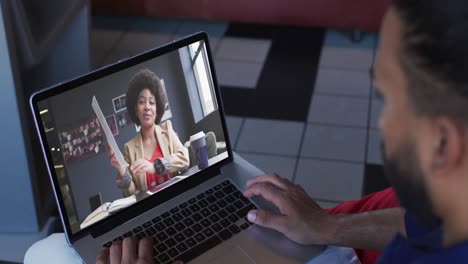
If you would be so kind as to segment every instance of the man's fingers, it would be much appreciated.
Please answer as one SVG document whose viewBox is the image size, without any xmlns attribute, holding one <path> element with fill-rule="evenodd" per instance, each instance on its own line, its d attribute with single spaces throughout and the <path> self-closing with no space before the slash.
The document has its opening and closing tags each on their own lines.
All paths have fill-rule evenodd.
<svg viewBox="0 0 468 264">
<path fill-rule="evenodd" d="M 285 199 L 284 192 L 280 189 L 270 183 L 258 183 L 249 187 L 244 191 L 243 195 L 248 198 L 250 198 L 254 196 L 261 196 L 267 200 L 271 202 L 280 209 L 281 213 L 284 210 L 286 201 Z"/>
<path fill-rule="evenodd" d="M 96 264 L 106 264 L 108 263 L 109 255 L 109 250 L 108 248 L 104 248 L 99 254 L 96 259 Z"/>
<path fill-rule="evenodd" d="M 133 237 L 128 237 L 123 240 L 122 245 L 122 262 L 125 263 L 134 263 L 137 258 L 137 242 L 135 238 Z"/>
<path fill-rule="evenodd" d="M 257 224 L 261 226 L 273 229 L 283 233 L 286 229 L 286 225 L 287 221 L 285 220 L 285 216 L 272 213 L 269 212 L 264 210 L 251 210 L 247 215 L 248 220 L 253 223 Z"/>
<path fill-rule="evenodd" d="M 270 183 L 283 190 L 287 190 L 289 182 L 285 179 L 276 174 L 271 174 L 269 175 L 261 175 L 254 178 L 248 181 L 246 185 L 247 188 L 255 184 L 260 183 Z"/>
<path fill-rule="evenodd" d="M 117 241 L 111 244 L 113 245 L 110 248 L 109 253 L 110 263 L 121 263 L 122 257 L 122 245 L 121 241 Z"/>
<path fill-rule="evenodd" d="M 153 242 L 151 238 L 149 237 L 145 237 L 139 241 L 138 254 L 138 258 L 147 261 L 148 263 L 152 262 L 153 257 L 153 253 L 152 244 Z"/>
</svg>

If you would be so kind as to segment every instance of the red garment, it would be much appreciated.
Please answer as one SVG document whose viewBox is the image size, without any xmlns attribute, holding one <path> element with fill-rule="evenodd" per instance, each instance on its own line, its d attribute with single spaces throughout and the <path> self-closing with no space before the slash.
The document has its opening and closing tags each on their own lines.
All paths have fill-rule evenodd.
<svg viewBox="0 0 468 264">
<path fill-rule="evenodd" d="M 147 184 L 147 188 L 150 189 L 155 187 L 167 181 L 172 178 L 172 174 L 171 173 L 163 174 L 165 175 L 160 175 L 156 173 L 152 174 L 147 172 L 146 175 Z M 150 160 L 146 159 L 147 160 L 151 162 L 153 164 L 156 159 L 164 157 L 163 156 L 162 151 L 159 145 L 159 143 L 155 148 L 155 150 L 151 159 Z"/>
<path fill-rule="evenodd" d="M 344 202 L 332 208 L 325 210 L 330 214 L 349 214 L 375 210 L 382 209 L 399 207 L 400 206 L 397 198 L 392 187 L 385 190 L 368 195 L 358 200 Z M 355 249 L 356 254 L 360 260 L 364 264 L 371 264 L 375 263 L 378 259 L 381 253 L 380 251 L 363 250 L 359 249 Z"/>
</svg>

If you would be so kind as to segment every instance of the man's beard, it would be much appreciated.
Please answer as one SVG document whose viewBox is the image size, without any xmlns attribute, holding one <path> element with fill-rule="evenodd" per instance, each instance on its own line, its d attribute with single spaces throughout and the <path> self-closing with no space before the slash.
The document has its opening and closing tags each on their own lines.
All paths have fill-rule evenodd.
<svg viewBox="0 0 468 264">
<path fill-rule="evenodd" d="M 384 162 L 384 171 L 387 178 L 393 187 L 402 207 L 413 216 L 422 224 L 433 225 L 440 224 L 440 218 L 436 215 L 425 184 L 421 167 L 417 158 L 414 145 L 410 142 L 406 142 L 391 155 L 386 155 L 384 143 L 382 141 L 381 146 L 382 155 Z"/>
</svg>

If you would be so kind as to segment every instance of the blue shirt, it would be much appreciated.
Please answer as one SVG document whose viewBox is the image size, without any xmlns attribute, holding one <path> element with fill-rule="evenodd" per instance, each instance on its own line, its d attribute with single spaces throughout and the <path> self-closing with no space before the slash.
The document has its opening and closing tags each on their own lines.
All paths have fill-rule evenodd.
<svg viewBox="0 0 468 264">
<path fill-rule="evenodd" d="M 398 263 L 409 263 L 413 264 L 428 263 L 468 263 L 468 240 L 457 244 L 447 248 L 442 248 L 442 230 L 441 226 L 429 227 L 423 226 L 419 224 L 409 214 L 405 214 L 405 219 L 407 238 L 405 238 L 399 234 L 395 237 L 385 249 L 378 262 L 379 264 Z"/>
</svg>

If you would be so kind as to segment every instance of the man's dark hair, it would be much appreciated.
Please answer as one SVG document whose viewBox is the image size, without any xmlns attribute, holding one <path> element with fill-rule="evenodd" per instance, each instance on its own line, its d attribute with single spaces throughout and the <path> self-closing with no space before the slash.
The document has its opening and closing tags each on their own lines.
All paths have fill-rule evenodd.
<svg viewBox="0 0 468 264">
<path fill-rule="evenodd" d="M 414 110 L 418 113 L 436 116 L 445 115 L 466 121 L 468 121 L 468 2 L 464 0 L 393 0 L 393 6 L 403 22 L 402 37 L 402 44 L 400 52 L 400 60 L 409 82 L 409 96 Z"/>
<path fill-rule="evenodd" d="M 135 74 L 131 80 L 129 84 L 128 89 L 126 96 L 127 106 L 127 110 L 131 119 L 135 124 L 140 125 L 139 119 L 135 110 L 140 92 L 145 89 L 149 89 L 150 93 L 155 96 L 156 106 L 156 116 L 155 123 L 159 124 L 163 115 L 165 111 L 165 107 L 167 100 L 166 96 L 163 90 L 161 82 L 159 78 L 156 74 L 151 71 L 147 69 L 142 69 Z"/>
</svg>

